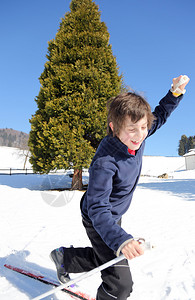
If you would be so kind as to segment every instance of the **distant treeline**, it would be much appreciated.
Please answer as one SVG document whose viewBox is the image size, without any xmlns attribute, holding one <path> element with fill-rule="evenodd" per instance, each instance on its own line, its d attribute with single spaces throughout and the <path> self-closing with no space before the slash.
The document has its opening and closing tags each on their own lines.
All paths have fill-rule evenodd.
<svg viewBox="0 0 195 300">
<path fill-rule="evenodd" d="M 29 135 L 26 133 L 12 129 L 4 128 L 6 129 L 0 129 L 0 146 L 14 147 L 22 149 L 28 149 L 28 143 Z"/>
<path fill-rule="evenodd" d="M 191 136 L 187 137 L 186 135 L 182 135 L 180 140 L 179 142 L 178 153 L 181 157 L 182 156 L 187 153 L 190 149 L 194 149 L 195 147 L 195 136 Z"/>
</svg>

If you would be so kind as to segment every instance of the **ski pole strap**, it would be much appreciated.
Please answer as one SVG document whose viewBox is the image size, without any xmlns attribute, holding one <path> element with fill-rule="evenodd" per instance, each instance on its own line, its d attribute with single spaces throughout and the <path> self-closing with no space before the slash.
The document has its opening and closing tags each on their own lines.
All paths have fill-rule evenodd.
<svg viewBox="0 0 195 300">
<path fill-rule="evenodd" d="M 125 257 L 124 255 L 120 255 L 120 256 L 115 258 L 111 260 L 106 263 L 102 264 L 102 265 L 95 268 L 88 272 L 86 272 L 79 276 L 63 284 L 62 284 L 54 289 L 51 290 L 32 299 L 33 300 L 39 300 L 52 294 L 56 293 L 56 292 L 61 290 L 64 288 L 66 288 L 71 285 L 76 283 L 93 275 L 100 271 L 101 271 L 115 264 L 124 259 L 125 259 Z"/>
</svg>

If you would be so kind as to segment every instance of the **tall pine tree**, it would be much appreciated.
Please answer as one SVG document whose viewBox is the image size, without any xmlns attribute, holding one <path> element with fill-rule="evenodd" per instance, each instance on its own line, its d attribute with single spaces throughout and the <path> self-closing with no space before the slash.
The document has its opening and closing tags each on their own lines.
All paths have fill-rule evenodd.
<svg viewBox="0 0 195 300">
<path fill-rule="evenodd" d="M 82 189 L 82 168 L 87 168 L 89 165 L 95 150 L 106 131 L 106 103 L 109 98 L 117 95 L 120 91 L 122 84 L 122 78 L 119 72 L 115 57 L 113 55 L 111 46 L 109 43 L 109 34 L 105 23 L 100 21 L 100 13 L 96 4 L 91 0 L 72 0 L 70 6 L 70 10 L 61 21 L 60 26 L 55 38 L 48 43 L 48 52 L 44 70 L 40 77 L 40 90 L 36 100 L 38 108 L 35 114 L 30 120 L 31 126 L 29 145 L 32 156 L 30 160 L 33 166 L 34 171 L 43 173 L 47 173 L 51 170 L 60 169 L 74 168 L 74 174 L 72 184 L 73 189 Z"/>
<path fill-rule="evenodd" d="M 186 135 L 182 135 L 180 140 L 179 142 L 178 153 L 181 157 L 182 156 L 187 153 L 190 149 L 194 149 L 195 147 L 195 136 L 191 136 L 187 137 Z"/>
<path fill-rule="evenodd" d="M 186 135 L 182 135 L 180 140 L 179 143 L 178 152 L 179 156 L 183 156 L 186 152 L 187 154 L 188 149 L 187 148 L 188 139 Z"/>
<path fill-rule="evenodd" d="M 188 151 L 195 148 L 195 137 L 193 136 L 189 136 L 188 141 Z"/>
</svg>

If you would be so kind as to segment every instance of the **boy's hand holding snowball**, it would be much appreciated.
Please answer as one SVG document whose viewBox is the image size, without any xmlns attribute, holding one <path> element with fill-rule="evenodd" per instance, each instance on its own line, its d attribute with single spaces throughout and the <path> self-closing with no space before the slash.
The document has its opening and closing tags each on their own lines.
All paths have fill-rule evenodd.
<svg viewBox="0 0 195 300">
<path fill-rule="evenodd" d="M 185 91 L 186 93 L 185 87 L 188 83 L 190 79 L 187 75 L 180 75 L 179 77 L 175 78 L 173 78 L 173 84 L 171 86 L 171 90 L 172 94 L 176 97 L 180 96 L 181 94 L 185 94 Z"/>
</svg>

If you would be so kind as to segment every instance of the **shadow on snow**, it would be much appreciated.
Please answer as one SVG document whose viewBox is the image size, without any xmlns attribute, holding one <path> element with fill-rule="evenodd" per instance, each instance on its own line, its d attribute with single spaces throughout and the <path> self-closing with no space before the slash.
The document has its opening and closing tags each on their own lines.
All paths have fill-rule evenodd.
<svg viewBox="0 0 195 300">
<path fill-rule="evenodd" d="M 56 189 L 65 188 L 70 188 L 71 186 L 72 178 L 71 178 L 66 174 L 59 175 L 51 174 L 46 174 L 42 175 L 38 174 L 31 174 L 27 175 L 1 175 L 0 178 L 0 185 L 5 185 L 14 188 L 26 188 L 30 190 L 36 190 L 40 191 Z"/>
<path fill-rule="evenodd" d="M 183 200 L 191 201 L 195 201 L 195 179 L 164 179 L 166 180 L 161 180 L 153 182 L 141 183 L 139 183 L 139 187 L 145 188 L 153 190 L 157 190 L 171 193 L 175 195 L 183 198 Z"/>
<path fill-rule="evenodd" d="M 12 265 L 16 267 L 23 268 L 26 270 L 42 274 L 57 281 L 56 272 L 50 269 L 45 268 L 38 265 L 34 263 L 28 262 L 27 263 L 26 258 L 30 253 L 30 252 L 26 250 L 22 250 L 24 251 L 19 251 L 13 254 L 11 254 L 6 257 L 0 257 L 0 275 L 1 277 L 5 277 L 7 281 L 8 281 L 18 290 L 30 297 L 31 300 L 33 298 L 52 289 L 52 286 L 41 283 L 35 280 L 36 279 L 29 278 L 12 270 L 10 270 L 4 267 L 4 264 L 8 264 Z M 58 299 L 53 293 L 52 298 L 53 300 L 57 300 Z M 45 299 L 51 299 L 51 297 L 52 296 L 44 298 Z"/>
</svg>

